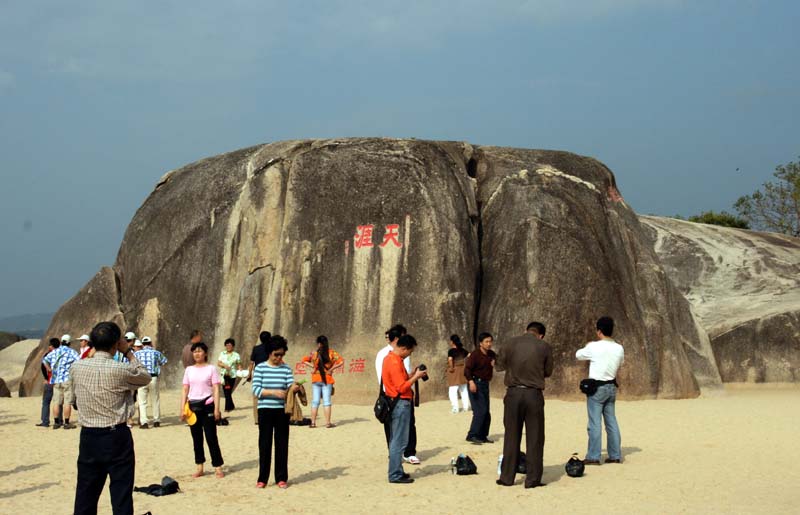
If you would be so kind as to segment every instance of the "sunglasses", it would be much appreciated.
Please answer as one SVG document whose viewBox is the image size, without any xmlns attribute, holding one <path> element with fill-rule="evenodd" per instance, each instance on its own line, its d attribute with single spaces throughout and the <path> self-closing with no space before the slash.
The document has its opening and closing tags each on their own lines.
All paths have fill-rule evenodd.
<svg viewBox="0 0 800 515">
<path fill-rule="evenodd" d="M 281 357 L 285 356 L 285 353 L 273 353 L 273 356 L 277 357 Z"/>
<path fill-rule="evenodd" d="M 134 340 L 132 339 L 126 339 L 126 341 L 130 342 Z"/>
</svg>

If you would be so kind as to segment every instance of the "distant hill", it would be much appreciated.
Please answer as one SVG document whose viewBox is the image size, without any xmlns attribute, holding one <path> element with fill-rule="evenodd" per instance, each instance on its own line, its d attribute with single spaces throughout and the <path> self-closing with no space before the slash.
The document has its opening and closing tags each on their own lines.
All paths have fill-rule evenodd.
<svg viewBox="0 0 800 515">
<path fill-rule="evenodd" d="M 25 338 L 41 338 L 49 325 L 54 313 L 39 313 L 37 314 L 29 314 L 7 317 L 0 317 L 0 331 L 12 333 L 19 335 Z"/>
</svg>

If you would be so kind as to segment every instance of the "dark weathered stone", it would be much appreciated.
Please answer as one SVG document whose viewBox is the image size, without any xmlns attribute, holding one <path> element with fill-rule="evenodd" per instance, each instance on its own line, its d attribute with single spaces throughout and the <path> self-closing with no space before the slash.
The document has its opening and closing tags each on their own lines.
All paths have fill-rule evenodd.
<svg viewBox="0 0 800 515">
<path fill-rule="evenodd" d="M 668 281 L 634 214 L 619 194 L 612 173 L 597 160 L 561 152 L 481 147 L 478 172 L 482 227 L 483 286 L 478 330 L 494 332 L 500 349 L 507 338 L 523 332 L 530 321 L 539 320 L 548 327 L 547 339 L 553 344 L 556 370 L 546 389 L 553 395 L 578 395 L 577 384 L 586 374 L 586 364 L 575 361 L 575 351 L 595 337 L 594 323 L 599 316 L 611 315 L 618 325 L 615 335 L 625 348 L 626 355 L 619 379 L 624 395 L 636 397 L 688 397 L 698 395 L 700 386 L 717 387 L 719 381 L 708 344 L 692 319 L 688 304 Z"/>
<path fill-rule="evenodd" d="M 235 337 L 240 354 L 247 355 L 262 328 L 288 336 L 290 365 L 315 348 L 314 337 L 326 333 L 334 347 L 350 360 L 364 359 L 364 372 L 343 374 L 339 392 L 358 387 L 374 389 L 374 354 L 385 344 L 383 334 L 390 324 L 402 321 L 421 338 L 416 360 L 432 362 L 447 352 L 442 343 L 452 330 L 463 333 L 473 326 L 477 261 L 476 210 L 460 144 L 439 144 L 406 140 L 369 139 L 289 142 L 267 145 L 208 159 L 167 175 L 137 213 L 125 236 L 116 265 L 122 284 L 122 306 L 136 333 L 153 335 L 175 364 L 192 328 L 201 328 L 216 357 L 224 337 Z M 363 225 L 373 225 L 372 247 L 356 248 L 354 236 Z M 398 248 L 392 240 L 382 247 L 387 225 L 397 224 Z M 183 367 L 168 367 L 168 380 L 175 384 Z M 154 314 L 146 315 L 148 302 Z"/>
<path fill-rule="evenodd" d="M 3 378 L 0 378 L 0 398 L 9 398 L 11 397 L 11 393 Z"/>
<path fill-rule="evenodd" d="M 337 399 L 366 402 L 375 394 L 374 355 L 385 343 L 383 332 L 394 322 L 404 323 L 420 343 L 413 361 L 428 364 L 432 379 L 421 388 L 426 397 L 446 395 L 444 375 L 448 334 L 457 333 L 471 340 L 477 329 L 494 331 L 502 340 L 523 330 L 526 323 L 538 317 L 548 325 L 557 353 L 557 370 L 547 392 L 558 395 L 575 395 L 585 367 L 574 362 L 574 351 L 592 336 L 591 325 L 604 312 L 619 318 L 619 334 L 629 352 L 622 378 L 625 395 L 683 397 L 698 394 L 698 386 L 719 384 L 715 366 L 685 300 L 672 288 L 645 239 L 636 217 L 618 195 L 611 172 L 595 160 L 566 153 L 478 147 L 463 143 L 368 138 L 364 139 L 289 141 L 249 148 L 200 161 L 165 175 L 134 217 L 126 233 L 114 268 L 120 283 L 119 303 L 110 305 L 139 336 L 149 335 L 171 360 L 164 373 L 167 384 L 176 385 L 183 371 L 179 357 L 191 329 L 202 329 L 215 361 L 224 337 L 235 337 L 238 350 L 246 359 L 262 328 L 288 337 L 290 346 L 286 361 L 292 366 L 315 347 L 314 338 L 323 333 L 346 359 L 345 371 L 337 379 Z M 360 245 L 366 226 L 373 228 L 372 246 Z M 99 321 L 95 315 L 83 313 L 83 320 Z"/>
<path fill-rule="evenodd" d="M 794 382 L 800 380 L 800 239 L 778 234 L 757 232 L 688 222 L 674 219 L 648 216 L 640 219 L 650 228 L 653 244 L 671 278 L 691 303 L 698 319 L 708 333 L 722 380 L 728 382 Z"/>
<path fill-rule="evenodd" d="M 88 333 L 97 322 L 109 320 L 116 322 L 124 331 L 125 325 L 124 318 L 119 309 L 119 297 L 117 281 L 113 269 L 104 266 L 83 288 L 56 312 L 45 335 L 40 341 L 38 347 L 31 352 L 26 361 L 24 373 L 20 382 L 19 397 L 39 395 L 42 389 L 40 362 L 47 349 L 49 338 L 54 337 L 59 338 L 64 334 L 70 334 L 73 339 L 72 347 L 77 349 L 77 339 L 81 334 Z"/>
<path fill-rule="evenodd" d="M 5 332 L 0 332 L 0 350 L 2 350 L 17 342 L 22 340 L 22 337 L 16 334 Z"/>
</svg>

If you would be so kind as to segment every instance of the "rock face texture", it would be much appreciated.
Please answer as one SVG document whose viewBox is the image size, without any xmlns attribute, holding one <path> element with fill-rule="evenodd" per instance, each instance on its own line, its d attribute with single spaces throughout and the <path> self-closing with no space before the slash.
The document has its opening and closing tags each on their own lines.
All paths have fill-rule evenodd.
<svg viewBox="0 0 800 515">
<path fill-rule="evenodd" d="M 575 362 L 574 351 L 595 337 L 594 321 L 601 315 L 611 315 L 617 323 L 616 338 L 625 346 L 626 360 L 619 379 L 626 396 L 688 397 L 697 394 L 698 388 L 719 386 L 719 378 L 707 340 L 694 322 L 686 302 L 668 280 L 635 215 L 619 194 L 612 172 L 596 160 L 561 152 L 482 147 L 478 172 L 482 227 L 483 287 L 478 329 L 495 332 L 500 349 L 504 340 L 523 331 L 530 320 L 539 320 L 547 326 L 557 368 L 547 388 L 559 394 L 571 394 L 581 378 L 586 376 L 586 364 Z"/>
<path fill-rule="evenodd" d="M 385 343 L 383 332 L 394 322 L 404 323 L 420 343 L 412 361 L 427 364 L 432 378 L 421 387 L 425 397 L 445 396 L 446 337 L 457 332 L 469 343 L 480 330 L 494 332 L 500 349 L 504 338 L 521 332 L 529 321 L 539 319 L 547 325 L 556 350 L 557 370 L 547 393 L 574 396 L 587 365 L 575 363 L 574 352 L 593 336 L 593 323 L 600 314 L 615 316 L 628 355 L 622 378 L 624 395 L 679 397 L 697 396 L 700 387 L 720 384 L 707 339 L 694 321 L 688 304 L 667 279 L 636 216 L 619 196 L 612 173 L 598 161 L 566 153 L 475 146 L 465 143 L 372 138 L 281 142 L 249 148 L 200 161 L 164 175 L 130 223 L 114 266 L 104 284 L 106 317 L 116 316 L 139 335 L 150 335 L 170 360 L 166 370 L 167 384 L 176 385 L 183 372 L 179 357 L 191 329 L 202 329 L 215 361 L 225 337 L 235 337 L 239 353 L 246 358 L 262 328 L 286 336 L 291 344 L 285 361 L 294 368 L 302 356 L 315 349 L 314 338 L 323 333 L 347 360 L 337 382 L 338 399 L 370 403 L 375 389 L 374 356 Z M 57 313 L 49 334 L 68 323 L 88 327 L 102 318 L 98 312 L 65 311 L 75 298 Z M 304 377 L 302 367 L 296 367 L 296 377 Z"/>
<path fill-rule="evenodd" d="M 19 388 L 20 397 L 42 394 L 42 381 L 40 367 L 41 360 L 47 349 L 50 336 L 60 338 L 62 334 L 70 334 L 73 339 L 72 348 L 77 349 L 77 338 L 82 334 L 88 334 L 96 323 L 105 320 L 114 321 L 124 328 L 125 322 L 119 307 L 119 287 L 114 269 L 104 266 L 83 288 L 56 312 L 47 331 L 37 347 L 28 356 Z"/>
<path fill-rule="evenodd" d="M 654 247 L 676 285 L 691 303 L 697 318 L 708 333 L 722 380 L 726 382 L 800 382 L 800 239 L 772 233 L 763 233 L 687 222 L 673 219 L 647 216 L 640 219 L 651 232 Z"/>
</svg>

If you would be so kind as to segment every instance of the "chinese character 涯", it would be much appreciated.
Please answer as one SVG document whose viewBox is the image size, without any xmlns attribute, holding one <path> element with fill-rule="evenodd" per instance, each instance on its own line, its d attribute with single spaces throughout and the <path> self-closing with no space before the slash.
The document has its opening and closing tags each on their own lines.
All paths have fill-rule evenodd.
<svg viewBox="0 0 800 515">
<path fill-rule="evenodd" d="M 354 245 L 356 249 L 357 248 L 368 247 L 373 247 L 372 239 L 372 235 L 374 226 L 370 224 L 366 225 L 362 225 L 357 227 L 357 231 L 354 237 L 355 241 Z"/>
</svg>

